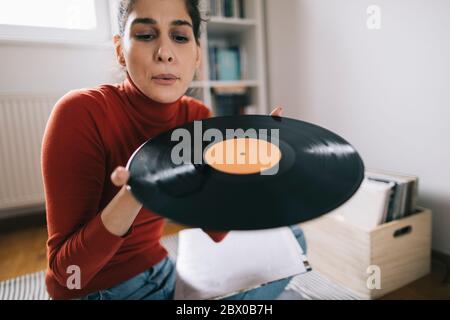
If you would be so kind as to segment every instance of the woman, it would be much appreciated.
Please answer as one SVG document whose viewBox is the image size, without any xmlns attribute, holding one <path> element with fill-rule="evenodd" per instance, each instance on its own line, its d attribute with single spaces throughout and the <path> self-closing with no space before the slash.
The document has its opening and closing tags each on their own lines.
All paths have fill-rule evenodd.
<svg viewBox="0 0 450 320">
<path fill-rule="evenodd" d="M 127 76 L 123 83 L 115 85 L 103 85 L 93 89 L 72 91 L 58 102 L 50 118 L 43 141 L 42 166 L 45 187 L 49 238 L 47 243 L 49 264 L 46 279 L 47 290 L 53 299 L 169 299 L 173 297 L 174 287 L 174 267 L 160 243 L 164 223 L 163 219 L 145 208 L 133 197 L 126 187 L 129 174 L 123 166 L 137 148 L 151 137 L 185 123 L 210 117 L 210 111 L 200 102 L 184 95 L 200 64 L 201 54 L 199 43 L 201 20 L 197 0 L 121 1 L 119 16 L 119 34 L 114 37 L 115 50 L 118 62 L 126 70 Z M 206 231 L 214 241 L 221 241 L 227 233 Z M 272 115 L 281 115 L 281 108 L 277 108 Z"/>
</svg>

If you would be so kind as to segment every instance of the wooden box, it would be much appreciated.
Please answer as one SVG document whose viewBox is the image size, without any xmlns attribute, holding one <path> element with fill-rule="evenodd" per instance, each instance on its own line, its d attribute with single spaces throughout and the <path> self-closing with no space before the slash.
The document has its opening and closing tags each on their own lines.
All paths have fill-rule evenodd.
<svg viewBox="0 0 450 320">
<path fill-rule="evenodd" d="M 341 220 L 335 216 L 330 215 L 302 224 L 308 247 L 308 259 L 313 269 L 327 277 L 351 290 L 363 299 L 375 299 L 404 286 L 430 273 L 431 255 L 431 210 L 421 208 L 419 212 L 400 220 L 393 221 L 379 226 L 371 231 L 364 230 Z"/>
</svg>

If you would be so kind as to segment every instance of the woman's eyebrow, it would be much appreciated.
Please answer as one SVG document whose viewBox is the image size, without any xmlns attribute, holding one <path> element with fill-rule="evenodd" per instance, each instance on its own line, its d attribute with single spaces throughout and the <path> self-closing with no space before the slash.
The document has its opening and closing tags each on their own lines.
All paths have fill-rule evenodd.
<svg viewBox="0 0 450 320">
<path fill-rule="evenodd" d="M 140 24 L 149 24 L 153 25 L 157 24 L 157 21 L 151 18 L 137 18 L 133 20 L 131 25 Z"/>
<path fill-rule="evenodd" d="M 170 24 L 173 26 L 188 26 L 192 28 L 192 24 L 185 20 L 175 20 Z"/>
<path fill-rule="evenodd" d="M 131 25 L 140 24 L 145 24 L 156 25 L 157 23 L 158 22 L 154 19 L 150 18 L 138 18 L 134 19 Z M 178 19 L 171 22 L 171 26 L 188 26 L 192 28 L 193 28 L 191 23 L 185 20 Z"/>
</svg>

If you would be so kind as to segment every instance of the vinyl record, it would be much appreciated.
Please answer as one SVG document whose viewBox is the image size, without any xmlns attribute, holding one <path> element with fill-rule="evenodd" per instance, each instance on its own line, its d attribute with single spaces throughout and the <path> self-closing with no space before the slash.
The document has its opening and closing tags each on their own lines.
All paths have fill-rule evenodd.
<svg viewBox="0 0 450 320">
<path fill-rule="evenodd" d="M 291 225 L 316 218 L 331 211 L 344 203 L 357 191 L 364 177 L 364 165 L 358 153 L 347 141 L 330 131 L 309 123 L 284 117 L 260 116 L 232 116 L 211 118 L 206 120 L 193 122 L 170 130 L 146 142 L 130 158 L 127 167 L 130 172 L 128 187 L 136 198 L 147 208 L 160 215 L 186 225 L 213 230 L 248 230 L 272 228 Z"/>
</svg>

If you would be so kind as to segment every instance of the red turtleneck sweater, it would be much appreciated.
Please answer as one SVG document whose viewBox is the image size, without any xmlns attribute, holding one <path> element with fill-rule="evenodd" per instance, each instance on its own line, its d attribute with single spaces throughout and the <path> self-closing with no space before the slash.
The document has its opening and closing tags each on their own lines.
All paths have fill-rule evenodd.
<svg viewBox="0 0 450 320">
<path fill-rule="evenodd" d="M 157 103 L 143 94 L 128 77 L 123 83 L 116 85 L 104 85 L 94 89 L 73 91 L 64 96 L 56 105 L 48 122 L 43 142 L 42 155 L 42 169 L 45 187 L 47 218 L 49 238 L 47 243 L 48 267 L 46 278 L 47 291 L 53 299 L 70 299 L 80 297 L 102 289 L 106 289 L 131 278 L 156 264 L 166 257 L 167 253 L 160 244 L 164 223 L 163 218 L 144 208 L 140 211 L 129 232 L 125 237 L 119 237 L 112 234 L 105 228 L 100 217 L 100 213 L 121 189 L 111 184 L 110 175 L 117 166 L 125 166 L 135 150 L 150 138 L 162 132 L 191 121 L 204 119 L 210 117 L 210 112 L 200 101 L 184 96 L 174 103 L 168 104 Z M 79 266 L 81 273 L 81 289 L 67 289 L 67 280 L 73 274 L 72 265 Z M 225 234 L 209 232 L 210 237 L 217 241 L 222 240 Z"/>
</svg>

